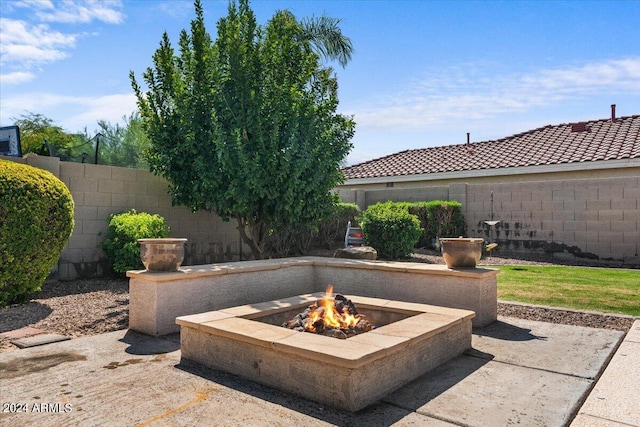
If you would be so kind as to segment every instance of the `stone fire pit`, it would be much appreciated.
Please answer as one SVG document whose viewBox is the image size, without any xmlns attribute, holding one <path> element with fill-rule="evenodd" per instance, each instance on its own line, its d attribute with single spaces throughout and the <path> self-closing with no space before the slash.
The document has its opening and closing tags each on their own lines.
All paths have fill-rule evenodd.
<svg viewBox="0 0 640 427">
<path fill-rule="evenodd" d="M 471 311 L 367 297 L 349 296 L 361 312 L 378 325 L 375 329 L 343 340 L 284 328 L 280 324 L 311 303 L 322 297 L 324 293 L 314 293 L 266 302 L 244 305 L 193 315 L 178 317 L 175 322 L 181 327 L 181 354 L 183 359 L 191 360 L 208 367 L 221 370 L 325 404 L 348 411 L 357 411 L 459 354 L 471 347 L 471 321 L 475 314 Z"/>
</svg>

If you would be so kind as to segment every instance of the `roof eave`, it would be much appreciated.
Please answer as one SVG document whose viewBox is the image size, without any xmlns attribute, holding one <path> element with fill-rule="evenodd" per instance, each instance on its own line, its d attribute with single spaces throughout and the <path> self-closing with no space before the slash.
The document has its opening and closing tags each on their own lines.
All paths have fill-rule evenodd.
<svg viewBox="0 0 640 427">
<path fill-rule="evenodd" d="M 387 183 L 446 180 L 483 177 L 517 175 L 552 173 L 626 168 L 635 167 L 640 167 L 640 158 L 628 158 L 630 159 L 605 160 L 586 162 L 579 162 L 519 167 L 497 168 L 421 174 L 347 179 L 341 186 L 373 184 Z"/>
</svg>

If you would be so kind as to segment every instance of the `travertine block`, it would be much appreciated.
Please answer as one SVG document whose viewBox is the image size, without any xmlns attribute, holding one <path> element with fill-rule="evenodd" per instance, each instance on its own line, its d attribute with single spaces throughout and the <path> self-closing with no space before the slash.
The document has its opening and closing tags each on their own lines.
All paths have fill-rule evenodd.
<svg viewBox="0 0 640 427">
<path fill-rule="evenodd" d="M 444 265 L 435 265 L 399 262 L 370 261 L 312 257 L 302 257 L 271 260 L 247 261 L 183 267 L 176 273 L 153 273 L 142 271 L 131 271 L 126 274 L 130 279 L 130 328 L 151 335 L 162 335 L 177 332 L 178 328 L 173 322 L 176 317 L 237 306 L 285 298 L 306 293 L 323 292 L 329 284 L 333 284 L 336 291 L 344 294 L 442 306 L 473 311 L 477 314 L 473 321 L 474 326 L 481 327 L 489 324 L 497 319 L 497 270 L 481 268 L 449 269 Z"/>
<path fill-rule="evenodd" d="M 412 303 L 353 297 L 353 301 L 360 307 L 365 306 L 370 310 L 405 313 L 406 318 L 382 325 L 369 332 L 344 340 L 291 330 L 259 321 L 261 317 L 252 312 L 252 319 L 239 315 L 248 307 L 182 317 L 175 320 L 181 327 L 181 357 L 210 367 L 221 370 L 325 404 L 347 411 L 357 411 L 459 354 L 471 347 L 471 322 L 473 312 Z M 267 302 L 264 306 L 269 313 L 276 311 L 295 313 L 307 304 L 308 294 L 288 299 Z M 228 312 L 237 312 L 238 316 L 228 317 Z"/>
</svg>

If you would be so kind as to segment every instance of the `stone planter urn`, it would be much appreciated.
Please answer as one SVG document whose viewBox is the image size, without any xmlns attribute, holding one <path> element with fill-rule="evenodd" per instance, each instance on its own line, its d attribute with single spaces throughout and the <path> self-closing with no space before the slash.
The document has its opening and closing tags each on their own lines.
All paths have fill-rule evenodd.
<svg viewBox="0 0 640 427">
<path fill-rule="evenodd" d="M 444 238 L 440 239 L 441 245 L 441 249 L 445 263 L 450 268 L 474 268 L 481 257 L 484 239 L 480 238 L 466 238 L 460 237 L 458 238 Z"/>
<path fill-rule="evenodd" d="M 137 240 L 140 245 L 140 254 L 142 262 L 148 272 L 158 272 L 177 271 L 181 265 L 184 259 L 184 245 L 187 240 L 186 238 L 146 238 Z"/>
</svg>

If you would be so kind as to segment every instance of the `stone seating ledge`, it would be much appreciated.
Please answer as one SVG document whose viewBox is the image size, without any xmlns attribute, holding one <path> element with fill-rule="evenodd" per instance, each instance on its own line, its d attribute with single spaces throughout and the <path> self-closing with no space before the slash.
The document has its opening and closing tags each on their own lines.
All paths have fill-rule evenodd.
<svg viewBox="0 0 640 427">
<path fill-rule="evenodd" d="M 131 271 L 127 272 L 130 282 L 130 305 L 129 328 L 149 335 L 158 336 L 177 332 L 176 317 L 219 310 L 225 308 L 274 300 L 305 294 L 324 291 L 328 284 L 332 284 L 336 292 L 345 294 L 427 304 L 474 311 L 477 315 L 473 320 L 473 327 L 486 326 L 497 319 L 497 270 L 484 268 L 469 268 L 451 269 L 444 265 L 316 257 L 302 257 L 268 260 L 246 261 L 182 267 L 178 272 L 163 272 Z"/>
<path fill-rule="evenodd" d="M 140 278 L 156 282 L 183 280 L 190 278 L 270 270 L 299 266 L 329 266 L 341 268 L 350 268 L 368 270 L 383 270 L 397 272 L 405 272 L 465 277 L 480 277 L 488 274 L 496 276 L 500 270 L 480 267 L 470 268 L 449 268 L 443 264 L 427 264 L 411 262 L 372 260 L 358 260 L 343 258 L 315 257 L 309 256 L 307 257 L 285 258 L 264 260 L 242 261 L 225 263 L 182 266 L 177 272 L 149 272 L 145 270 L 131 270 L 126 273 L 127 278 Z"/>
</svg>

